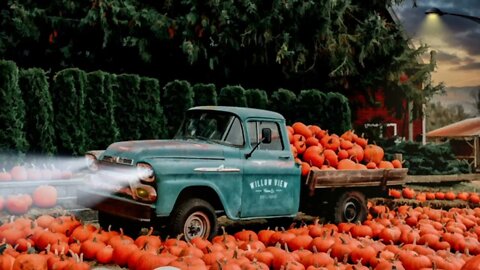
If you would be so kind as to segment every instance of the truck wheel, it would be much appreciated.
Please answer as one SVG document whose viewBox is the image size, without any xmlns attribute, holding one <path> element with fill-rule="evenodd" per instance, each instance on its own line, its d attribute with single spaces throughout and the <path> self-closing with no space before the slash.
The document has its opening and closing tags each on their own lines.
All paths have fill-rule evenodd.
<svg viewBox="0 0 480 270">
<path fill-rule="evenodd" d="M 333 219 L 336 224 L 343 222 L 352 222 L 350 223 L 362 222 L 366 219 L 367 215 L 367 211 L 366 198 L 364 194 L 360 192 L 356 191 L 347 191 L 341 195 L 337 202 L 335 206 L 333 215 Z"/>
<path fill-rule="evenodd" d="M 173 210 L 170 221 L 170 227 L 174 235 L 183 234 L 185 240 L 189 241 L 195 237 L 200 237 L 206 239 L 210 239 L 217 234 L 218 224 L 214 208 L 207 202 L 201 199 L 191 199 L 182 203 Z"/>
</svg>

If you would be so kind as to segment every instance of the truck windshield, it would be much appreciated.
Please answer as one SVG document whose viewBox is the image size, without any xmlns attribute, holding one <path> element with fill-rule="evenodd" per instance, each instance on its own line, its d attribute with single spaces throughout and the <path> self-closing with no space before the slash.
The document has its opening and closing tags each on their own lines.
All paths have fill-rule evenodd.
<svg viewBox="0 0 480 270">
<path fill-rule="evenodd" d="M 192 139 L 205 140 L 235 146 L 243 146 L 244 140 L 241 123 L 239 119 L 234 115 L 222 112 L 208 111 L 188 111 L 186 117 L 175 137 L 177 139 Z"/>
</svg>

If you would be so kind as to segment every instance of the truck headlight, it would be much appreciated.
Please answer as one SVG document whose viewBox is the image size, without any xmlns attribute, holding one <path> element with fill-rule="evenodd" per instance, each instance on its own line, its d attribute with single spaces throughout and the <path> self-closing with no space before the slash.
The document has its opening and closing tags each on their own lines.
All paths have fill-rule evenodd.
<svg viewBox="0 0 480 270">
<path fill-rule="evenodd" d="M 86 164 L 87 168 L 91 171 L 97 171 L 98 169 L 97 160 L 95 156 L 95 155 L 88 153 L 86 155 L 85 153 Z"/>
<path fill-rule="evenodd" d="M 144 163 L 137 163 L 137 174 L 138 178 L 142 181 L 149 182 L 154 182 L 155 180 L 154 170 L 153 169 L 151 165 Z"/>
</svg>

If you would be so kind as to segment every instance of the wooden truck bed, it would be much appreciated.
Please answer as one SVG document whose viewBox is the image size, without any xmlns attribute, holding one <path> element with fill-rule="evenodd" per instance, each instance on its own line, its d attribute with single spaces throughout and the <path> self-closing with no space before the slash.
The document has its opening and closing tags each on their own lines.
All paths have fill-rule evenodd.
<svg viewBox="0 0 480 270">
<path fill-rule="evenodd" d="M 305 185 L 308 185 L 311 191 L 321 188 L 338 188 L 357 187 L 380 186 L 387 186 L 404 185 L 408 170 L 409 169 L 403 168 L 399 169 L 382 169 L 360 170 L 322 170 L 310 171 L 306 179 Z"/>
</svg>

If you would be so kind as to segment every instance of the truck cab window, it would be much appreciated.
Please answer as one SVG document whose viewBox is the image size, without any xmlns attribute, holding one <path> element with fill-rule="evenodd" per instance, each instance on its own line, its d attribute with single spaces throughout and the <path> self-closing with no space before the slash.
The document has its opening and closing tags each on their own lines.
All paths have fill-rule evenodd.
<svg viewBox="0 0 480 270">
<path fill-rule="evenodd" d="M 284 148 L 280 135 L 280 129 L 278 123 L 274 122 L 264 121 L 249 121 L 248 124 L 249 133 L 251 146 L 254 147 L 257 142 L 261 139 L 261 134 L 262 128 L 269 128 L 272 133 L 272 139 L 271 143 L 267 144 L 260 144 L 258 148 L 260 150 L 283 150 Z"/>
<path fill-rule="evenodd" d="M 202 140 L 236 146 L 244 146 L 244 139 L 240 120 L 232 114 L 220 112 L 206 111 L 191 111 L 188 112 L 185 120 L 179 130 L 175 138 L 180 139 L 195 139 Z"/>
<path fill-rule="evenodd" d="M 237 117 L 233 117 L 231 126 L 225 139 L 226 142 L 233 145 L 238 146 L 243 146 L 244 144 L 244 138 L 242 128 L 240 121 Z"/>
</svg>

